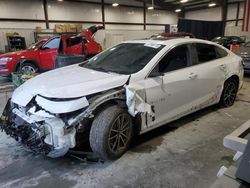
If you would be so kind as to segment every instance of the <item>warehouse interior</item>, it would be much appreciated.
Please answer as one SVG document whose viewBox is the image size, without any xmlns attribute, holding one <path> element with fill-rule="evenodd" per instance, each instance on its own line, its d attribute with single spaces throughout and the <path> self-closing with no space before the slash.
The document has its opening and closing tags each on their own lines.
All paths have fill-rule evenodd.
<svg viewBox="0 0 250 188">
<path fill-rule="evenodd" d="M 0 0 L 0 187 L 165 187 L 168 188 L 250 188 L 250 0 Z M 110 136 L 116 122 L 116 114 L 124 114 L 124 123 L 128 115 L 128 124 L 131 121 L 131 126 L 140 125 L 139 128 L 133 128 L 130 139 L 124 147 L 127 149 L 116 155 L 120 157 L 109 157 L 110 152 L 105 153 L 99 149 L 106 146 L 100 142 L 100 136 L 104 141 L 106 134 L 104 125 L 112 119 L 108 141 L 114 137 Z M 191 67 L 184 68 L 193 72 L 189 74 L 189 83 L 184 77 L 187 72 L 178 73 L 179 68 L 174 68 L 168 73 L 156 72 L 151 76 L 151 74 L 156 69 L 148 66 L 155 61 L 158 63 L 178 45 L 189 45 L 173 55 L 177 57 L 176 63 L 180 62 L 184 49 L 187 60 Z M 36 133 L 41 137 L 35 141 L 39 146 L 54 141 L 51 135 L 50 142 L 46 136 L 54 132 L 63 136 L 57 136 L 59 145 L 65 146 L 66 150 L 51 154 L 51 148 L 39 153 L 33 144 L 26 144 Z M 214 60 L 208 47 L 202 54 L 212 60 L 205 60 L 200 66 L 196 64 L 200 55 L 195 45 L 202 43 L 216 48 Z M 62 131 L 58 128 L 48 133 L 44 127 L 44 136 L 36 132 L 33 125 L 44 125 L 54 119 L 58 127 L 65 123 Z M 185 111 L 189 103 L 180 106 L 177 105 L 194 94 L 197 89 L 201 94 L 200 100 L 208 95 L 210 97 L 208 101 L 192 103 L 189 110 Z M 236 88 L 231 105 L 220 104 L 228 86 L 234 83 Z M 132 65 L 124 65 L 132 59 L 138 57 L 144 52 L 146 55 L 138 60 L 144 63 L 142 68 L 134 65 L 139 70 L 133 72 Z M 86 132 L 87 141 L 82 145 L 72 148 L 67 143 L 75 144 L 78 140 L 76 136 Z M 171 116 L 158 124 L 157 114 L 160 109 L 165 112 L 165 117 Z M 115 70 L 124 68 L 121 72 L 112 73 L 103 68 L 110 68 L 112 62 L 116 63 Z M 155 84 L 162 84 L 161 87 L 166 98 L 160 98 L 162 93 L 153 88 L 147 89 Z M 144 51 L 133 51 L 133 44 L 143 44 Z M 36 103 L 37 109 L 31 111 L 24 108 Z M 115 55 L 115 51 L 123 45 L 125 46 L 121 54 Z M 211 92 L 212 86 L 218 90 L 211 96 L 204 91 Z M 41 116 L 39 120 L 34 120 L 35 113 L 44 110 L 38 116 Z M 214 66 L 208 66 L 205 61 L 213 62 Z M 163 88 L 163 84 L 168 82 L 167 91 Z M 216 64 L 221 64 L 217 71 L 215 68 Z M 77 66 L 86 71 L 79 70 L 73 67 Z M 174 83 L 180 83 L 177 90 Z M 151 82 L 142 82 L 148 78 Z M 29 131 L 35 131 L 32 137 Z M 143 73 L 143 71 L 152 71 L 151 73 Z M 190 83 L 199 83 L 199 85 L 191 85 Z M 209 100 L 218 100 L 217 102 L 209 102 Z M 193 76 L 194 70 L 199 72 Z M 98 65 L 94 70 L 91 66 Z M 154 52 L 154 56 L 147 56 Z M 125 58 L 124 62 L 118 58 Z M 161 108 L 157 108 L 157 104 L 161 105 Z M 76 137 L 67 136 L 68 133 Z M 25 111 L 26 115 L 19 114 Z M 94 124 L 99 128 L 94 129 Z M 122 128 L 114 131 L 119 132 Z"/>
</svg>

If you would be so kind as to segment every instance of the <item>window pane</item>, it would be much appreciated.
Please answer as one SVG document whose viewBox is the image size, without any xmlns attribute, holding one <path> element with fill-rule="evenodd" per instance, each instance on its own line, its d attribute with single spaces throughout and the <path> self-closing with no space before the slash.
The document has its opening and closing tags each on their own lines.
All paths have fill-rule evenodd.
<svg viewBox="0 0 250 188">
<path fill-rule="evenodd" d="M 42 47 L 45 49 L 52 49 L 59 48 L 60 38 L 55 38 L 51 40 L 49 42 Z"/>
<path fill-rule="evenodd" d="M 216 46 L 215 49 L 216 47 L 217 54 L 217 58 L 219 58 L 226 57 L 228 54 L 225 50 L 221 48 Z"/>
<path fill-rule="evenodd" d="M 210 61 L 216 59 L 216 53 L 215 49 L 212 45 L 204 44 L 196 44 L 196 46 L 198 58 L 199 63 L 202 63 Z"/>
<path fill-rule="evenodd" d="M 68 47 L 76 45 L 82 42 L 83 41 L 82 37 L 71 37 L 73 38 L 69 38 L 66 40 L 67 46 Z"/>
<path fill-rule="evenodd" d="M 177 47 L 172 50 L 160 61 L 159 66 L 159 71 L 164 73 L 180 69 L 188 66 L 187 55 L 188 50 L 186 45 L 182 45 L 182 46 Z"/>
</svg>

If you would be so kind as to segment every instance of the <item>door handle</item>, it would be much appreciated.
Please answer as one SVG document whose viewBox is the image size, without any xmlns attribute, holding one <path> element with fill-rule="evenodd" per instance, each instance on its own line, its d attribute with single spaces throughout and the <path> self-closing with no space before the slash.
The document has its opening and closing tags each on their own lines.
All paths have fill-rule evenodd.
<svg viewBox="0 0 250 188">
<path fill-rule="evenodd" d="M 190 73 L 189 76 L 190 79 L 196 79 L 198 76 L 198 74 L 192 73 Z"/>
</svg>

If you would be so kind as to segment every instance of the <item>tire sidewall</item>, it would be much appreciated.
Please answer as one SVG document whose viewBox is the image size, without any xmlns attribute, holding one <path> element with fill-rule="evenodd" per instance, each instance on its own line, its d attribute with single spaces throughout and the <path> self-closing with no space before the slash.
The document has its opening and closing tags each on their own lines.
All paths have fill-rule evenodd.
<svg viewBox="0 0 250 188">
<path fill-rule="evenodd" d="M 132 140 L 134 133 L 133 119 L 132 118 L 125 109 L 123 109 L 116 105 L 112 105 L 105 108 L 97 114 L 96 114 L 91 127 L 89 139 L 92 150 L 95 153 L 101 158 L 105 160 L 112 160 L 117 159 L 123 155 L 127 150 Z M 119 153 L 111 151 L 108 141 L 111 128 L 117 117 L 122 114 L 124 114 L 128 115 L 131 127 L 130 136 L 126 145 Z"/>
<path fill-rule="evenodd" d="M 230 79 L 225 82 L 223 90 L 220 101 L 220 105 L 223 107 L 229 107 L 233 105 L 235 101 L 237 94 L 238 90 L 237 86 L 238 87 L 237 81 L 234 80 L 234 79 Z M 224 98 L 225 100 L 225 95 L 226 91 L 231 83 L 233 83 L 235 86 L 237 90 L 235 94 L 236 94 L 234 100 L 234 102 L 230 105 L 228 105 L 226 104 Z"/>
<path fill-rule="evenodd" d="M 23 67 L 28 66 L 32 67 L 35 71 L 34 73 L 38 72 L 38 67 L 35 65 L 31 63 L 23 63 L 19 66 L 18 70 L 19 68 L 18 72 L 22 72 L 23 70 L 22 71 Z"/>
<path fill-rule="evenodd" d="M 127 150 L 131 142 L 133 135 L 133 128 L 132 124 L 133 125 L 131 116 L 123 109 L 119 109 L 121 110 L 116 113 L 118 114 L 115 114 L 111 121 L 109 125 L 106 133 L 104 138 L 105 146 L 106 151 L 109 157 L 109 158 L 114 159 L 116 159 L 123 155 Z M 131 131 L 129 132 L 131 132 L 130 137 L 126 146 L 124 149 L 117 153 L 113 153 L 110 148 L 109 145 L 108 141 L 109 137 L 110 130 L 113 124 L 119 115 L 122 115 L 120 114 L 125 114 L 129 117 L 130 125 L 129 123 Z"/>
</svg>

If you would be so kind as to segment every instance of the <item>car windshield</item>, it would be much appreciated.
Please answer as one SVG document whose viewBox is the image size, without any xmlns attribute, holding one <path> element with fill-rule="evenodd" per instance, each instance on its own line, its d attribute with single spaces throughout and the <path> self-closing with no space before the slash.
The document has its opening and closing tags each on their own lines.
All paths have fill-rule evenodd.
<svg viewBox="0 0 250 188">
<path fill-rule="evenodd" d="M 29 47 L 26 49 L 30 50 L 33 50 L 37 48 L 43 43 L 46 41 L 42 40 L 33 44 Z"/>
<path fill-rule="evenodd" d="M 126 74 L 126 75 L 135 73 L 139 71 L 145 67 L 149 62 L 149 61 L 165 46 L 160 44 L 142 43 L 123 43 L 109 49 L 98 55 L 89 60 L 87 63 L 80 64 L 80 66 L 100 71 L 107 72 L 114 72 L 120 74 Z"/>
</svg>

